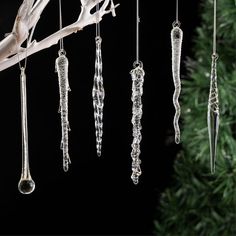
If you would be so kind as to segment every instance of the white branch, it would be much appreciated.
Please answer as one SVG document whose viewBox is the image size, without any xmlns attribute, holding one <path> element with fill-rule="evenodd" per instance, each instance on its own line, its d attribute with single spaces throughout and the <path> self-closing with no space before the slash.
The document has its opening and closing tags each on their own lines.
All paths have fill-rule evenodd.
<svg viewBox="0 0 236 236">
<path fill-rule="evenodd" d="M 34 41 L 28 44 L 26 48 L 21 48 L 22 43 L 28 38 L 29 32 L 37 23 L 43 10 L 44 10 L 49 1 L 50 0 L 37 0 L 35 4 L 33 4 L 34 0 L 24 0 L 18 12 L 12 32 L 5 38 L 0 42 L 0 71 L 1 71 L 14 65 L 25 58 L 39 51 L 50 47 L 53 45 L 57 44 L 60 39 L 65 37 L 82 29 L 86 26 L 97 22 L 101 21 L 103 16 L 111 12 L 115 17 L 115 9 L 118 5 L 118 3 L 115 7 L 112 0 L 81 0 L 81 11 L 77 21 L 74 23 L 58 31 L 44 39 L 39 42 Z M 98 3 L 104 1 L 99 10 L 99 11 L 92 14 L 90 12 Z M 111 7 L 108 9 L 109 2 Z"/>
<path fill-rule="evenodd" d="M 33 7 L 33 0 L 24 0 L 18 11 L 12 31 L 9 35 L 0 42 L 0 61 L 1 61 L 6 58 L 17 53 L 21 48 L 22 43 L 26 40 L 32 27 L 37 23 L 40 16 L 42 12 L 46 6 L 48 4 L 49 0 L 37 0 Z"/>
</svg>

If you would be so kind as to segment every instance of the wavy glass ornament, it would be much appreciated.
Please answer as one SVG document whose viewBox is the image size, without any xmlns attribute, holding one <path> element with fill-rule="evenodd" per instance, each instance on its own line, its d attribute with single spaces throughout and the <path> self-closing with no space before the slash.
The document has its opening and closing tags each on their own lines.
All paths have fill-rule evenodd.
<svg viewBox="0 0 236 236">
<path fill-rule="evenodd" d="M 180 135 L 179 120 L 181 112 L 181 110 L 179 102 L 179 98 L 181 91 L 180 67 L 181 56 L 181 52 L 183 37 L 183 32 L 179 27 L 179 23 L 173 23 L 173 28 L 171 32 L 172 55 L 172 73 L 174 84 L 175 90 L 173 96 L 173 102 L 175 109 L 175 114 L 173 122 L 174 127 L 175 131 L 175 141 L 178 145 L 180 142 Z"/>
<path fill-rule="evenodd" d="M 215 171 L 216 154 L 217 150 L 217 142 L 219 126 L 219 101 L 218 96 L 217 75 L 217 62 L 218 56 L 217 54 L 213 54 L 212 56 L 211 75 L 210 90 L 208 104 L 208 113 L 207 117 L 208 123 L 208 128 L 210 147 L 210 159 L 211 173 L 214 173 Z"/>
<path fill-rule="evenodd" d="M 101 154 L 102 145 L 103 125 L 103 113 L 104 101 L 105 93 L 103 84 L 102 69 L 102 64 L 101 45 L 102 39 L 99 35 L 95 38 L 96 44 L 96 52 L 95 67 L 95 71 L 93 87 L 92 92 L 93 103 L 94 111 L 95 128 L 96 140 L 96 144 L 97 154 L 100 158 Z"/>
<path fill-rule="evenodd" d="M 141 166 L 140 168 L 141 161 L 139 157 L 141 152 L 140 149 L 140 143 L 142 138 L 141 131 L 142 127 L 141 124 L 142 112 L 143 114 L 142 107 L 142 99 L 143 89 L 144 77 L 145 73 L 142 67 L 142 65 L 139 65 L 133 69 L 130 73 L 132 78 L 132 97 L 131 99 L 133 103 L 132 110 L 132 115 L 133 135 L 132 150 L 131 154 L 132 160 L 132 171 L 131 180 L 132 178 L 134 184 L 138 184 L 139 180 L 139 176 L 141 175 Z"/>
<path fill-rule="evenodd" d="M 60 99 L 59 112 L 61 115 L 62 138 L 61 143 L 61 148 L 63 151 L 63 168 L 65 172 L 69 170 L 69 164 L 71 163 L 69 155 L 68 138 L 68 133 L 70 130 L 69 122 L 68 117 L 68 91 L 70 91 L 68 76 L 68 67 L 69 63 L 67 57 L 66 58 L 66 53 L 64 49 L 60 49 L 62 50 L 59 50 L 59 56 L 56 60 L 55 64 L 56 68 L 56 71 L 58 75 L 59 89 Z"/>
<path fill-rule="evenodd" d="M 21 176 L 20 180 L 18 184 L 18 190 L 23 194 L 29 194 L 33 192 L 35 188 L 35 183 L 32 178 L 30 173 L 29 162 L 28 141 L 28 134 L 27 113 L 27 98 L 26 83 L 26 79 L 25 68 L 21 67 L 20 83 L 21 93 L 21 113 L 22 133 L 22 169 Z"/>
</svg>

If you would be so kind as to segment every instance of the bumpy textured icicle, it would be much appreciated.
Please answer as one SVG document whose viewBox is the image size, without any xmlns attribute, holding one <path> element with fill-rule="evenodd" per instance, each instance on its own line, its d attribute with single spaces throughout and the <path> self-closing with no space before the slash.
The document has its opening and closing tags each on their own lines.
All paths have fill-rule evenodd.
<svg viewBox="0 0 236 236">
<path fill-rule="evenodd" d="M 180 136 L 179 119 L 181 111 L 181 109 L 178 101 L 181 90 L 180 70 L 181 50 L 182 46 L 183 34 L 182 30 L 177 26 L 174 26 L 171 32 L 172 53 L 172 72 L 175 89 L 173 96 L 173 102 L 175 109 L 175 114 L 173 124 L 174 124 L 175 134 L 175 142 L 178 144 L 180 141 Z"/>
<path fill-rule="evenodd" d="M 139 180 L 139 176 L 140 176 L 142 172 L 140 167 L 141 161 L 139 158 L 140 154 L 140 144 L 142 137 L 141 132 L 142 126 L 141 128 L 142 108 L 142 102 L 141 97 L 142 99 L 143 89 L 144 77 L 145 73 L 141 65 L 136 67 L 129 73 L 131 73 L 132 81 L 132 100 L 133 104 L 132 111 L 133 137 L 131 157 L 132 157 L 132 171 L 131 180 L 132 178 L 134 184 L 138 184 Z"/>
<path fill-rule="evenodd" d="M 103 129 L 103 114 L 104 100 L 105 94 L 103 85 L 102 68 L 102 67 L 101 44 L 102 40 L 100 36 L 95 37 L 96 45 L 96 50 L 95 69 L 94 82 L 92 92 L 93 102 L 94 112 L 95 128 L 96 136 L 96 140 L 97 156 L 101 156 L 102 141 Z"/>
<path fill-rule="evenodd" d="M 63 151 L 63 167 L 64 171 L 68 171 L 69 165 L 71 163 L 69 155 L 68 146 L 68 131 L 70 131 L 69 123 L 68 118 L 68 91 L 70 91 L 69 83 L 68 78 L 68 67 L 69 63 L 64 50 L 60 50 L 59 52 L 59 56 L 56 60 L 56 71 L 58 74 L 59 90 L 60 96 L 60 100 L 59 111 L 61 114 L 62 137 L 61 144 L 61 148 Z"/>
<path fill-rule="evenodd" d="M 213 54 L 212 58 L 211 75 L 210 90 L 208 104 L 208 130 L 209 134 L 210 150 L 210 159 L 211 173 L 215 173 L 216 152 L 217 148 L 217 142 L 219 126 L 219 102 L 218 97 L 217 76 L 217 62 L 218 56 Z"/>
</svg>

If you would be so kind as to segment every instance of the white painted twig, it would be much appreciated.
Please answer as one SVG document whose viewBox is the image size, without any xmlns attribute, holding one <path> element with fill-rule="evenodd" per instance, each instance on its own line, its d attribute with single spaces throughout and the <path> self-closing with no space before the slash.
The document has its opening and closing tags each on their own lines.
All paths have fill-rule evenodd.
<svg viewBox="0 0 236 236">
<path fill-rule="evenodd" d="M 60 39 L 65 37 L 82 29 L 86 26 L 101 21 L 103 16 L 111 12 L 114 13 L 115 9 L 119 4 L 114 6 L 111 2 L 111 0 L 81 0 L 81 11 L 77 21 L 65 27 L 51 35 L 42 40 L 38 42 L 34 40 L 25 48 L 21 47 L 22 43 L 28 38 L 29 32 L 36 25 L 41 14 L 50 0 L 36 0 L 35 5 L 33 0 L 24 0 L 21 6 L 18 11 L 13 29 L 11 33 L 5 38 L 0 42 L 0 71 L 8 68 L 16 64 L 27 56 L 29 56 L 37 52 L 50 47 L 53 45 L 57 44 Z M 95 7 L 98 2 L 103 2 L 103 3 L 98 12 L 91 14 L 91 10 Z M 110 8 L 108 6 L 110 2 Z"/>
</svg>

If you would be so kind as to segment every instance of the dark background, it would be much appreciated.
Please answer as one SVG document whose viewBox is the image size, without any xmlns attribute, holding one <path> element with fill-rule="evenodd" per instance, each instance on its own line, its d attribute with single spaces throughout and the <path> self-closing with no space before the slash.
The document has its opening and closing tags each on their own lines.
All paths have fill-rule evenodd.
<svg viewBox="0 0 236 236">
<path fill-rule="evenodd" d="M 171 74 L 171 56 L 170 33 L 175 16 L 175 1 L 140 1 L 140 56 L 146 73 L 144 85 L 142 131 L 143 139 L 141 145 L 142 173 L 139 186 L 134 186 L 130 178 L 131 172 L 131 159 L 130 155 L 132 138 L 131 111 L 131 79 L 129 72 L 135 59 L 135 0 L 114 0 L 121 4 L 117 9 L 117 18 L 108 15 L 104 16 L 101 26 L 104 88 L 105 89 L 104 128 L 102 158 L 96 156 L 92 100 L 91 95 L 94 71 L 95 49 L 95 25 L 88 26 L 81 31 L 66 38 L 64 42 L 70 64 L 69 69 L 69 78 L 72 91 L 69 95 L 69 118 L 72 131 L 69 135 L 70 153 L 72 164 L 68 172 L 64 173 L 62 167 L 62 152 L 60 148 L 61 133 L 60 118 L 58 111 L 59 97 L 57 77 L 54 64 L 57 55 L 58 45 L 29 56 L 27 70 L 29 147 L 31 174 L 36 184 L 36 190 L 30 195 L 23 195 L 18 192 L 17 186 L 21 172 L 21 138 L 19 69 L 17 65 L 0 72 L 1 86 L 0 99 L 1 103 L 0 176 L 0 234 L 89 234 L 151 235 L 154 229 L 153 223 L 158 205 L 160 194 L 170 183 L 174 160 L 176 153 L 181 147 L 173 143 L 174 133 L 172 125 L 174 110 L 172 103 L 173 85 Z M 184 31 L 183 59 L 191 55 L 192 39 L 199 21 L 199 0 L 179 1 L 180 7 L 179 17 Z M 58 30 L 58 1 L 52 0 L 45 9 L 35 31 L 37 41 Z M 18 8 L 22 1 L 0 0 L 0 37 L 11 31 Z M 80 1 L 62 1 L 64 26 L 76 21 L 80 11 Z M 182 62 L 182 76 L 186 73 Z"/>
</svg>

